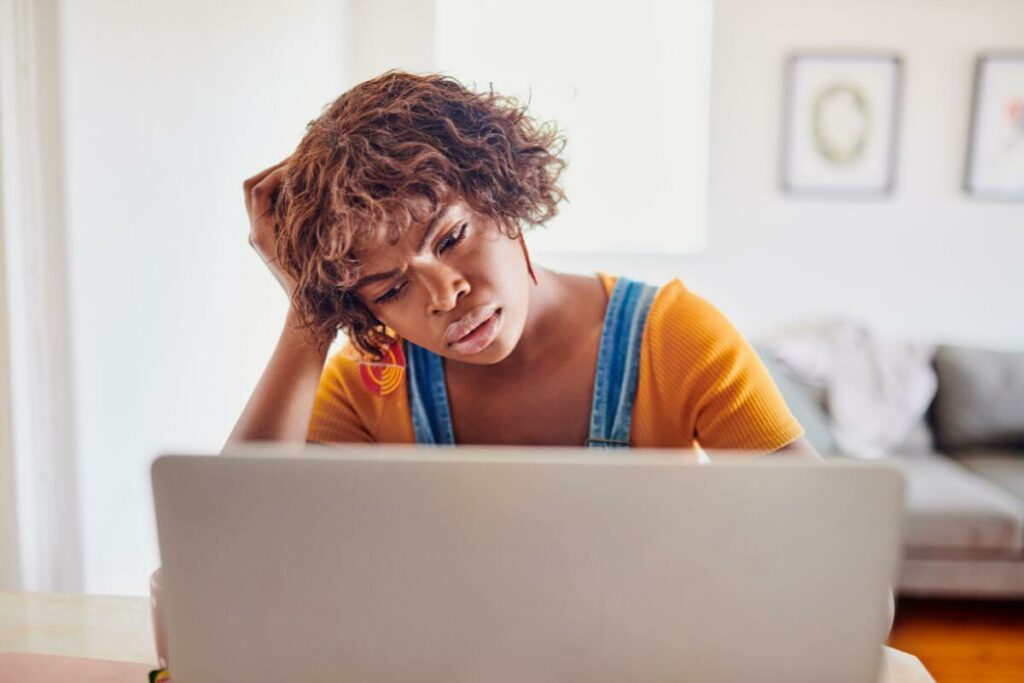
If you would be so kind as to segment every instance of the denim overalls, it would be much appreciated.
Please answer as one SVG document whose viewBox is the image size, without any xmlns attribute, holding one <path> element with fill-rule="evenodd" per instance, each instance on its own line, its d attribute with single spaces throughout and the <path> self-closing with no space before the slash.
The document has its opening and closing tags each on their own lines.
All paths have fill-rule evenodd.
<svg viewBox="0 0 1024 683">
<path fill-rule="evenodd" d="M 619 276 L 610 296 L 603 324 L 596 370 L 589 434 L 586 446 L 600 448 L 629 447 L 630 426 L 638 375 L 642 336 L 646 319 L 658 288 Z M 403 340 L 407 366 L 408 397 L 417 444 L 454 445 L 453 430 L 444 377 L 442 356 Z"/>
</svg>

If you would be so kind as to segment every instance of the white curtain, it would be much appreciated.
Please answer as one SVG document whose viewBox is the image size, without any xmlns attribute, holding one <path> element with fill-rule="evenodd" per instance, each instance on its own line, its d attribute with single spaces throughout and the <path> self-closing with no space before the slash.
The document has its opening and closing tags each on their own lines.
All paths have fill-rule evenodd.
<svg viewBox="0 0 1024 683">
<path fill-rule="evenodd" d="M 4 520 L 0 527 L 0 546 L 6 554 L 1 563 L 7 587 L 38 591 L 80 591 L 82 583 L 78 501 L 71 398 L 70 339 L 62 181 L 58 59 L 58 3 L 54 0 L 0 0 L 0 142 L 2 177 L 2 213 L 6 325 L 2 359 L 9 370 L 9 384 L 0 388 L 5 395 L 3 444 L 0 448 L 0 510 Z"/>
</svg>

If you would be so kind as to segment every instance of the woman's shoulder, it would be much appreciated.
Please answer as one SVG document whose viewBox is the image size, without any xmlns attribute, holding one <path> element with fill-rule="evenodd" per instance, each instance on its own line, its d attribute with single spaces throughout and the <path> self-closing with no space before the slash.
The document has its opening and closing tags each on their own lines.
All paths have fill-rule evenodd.
<svg viewBox="0 0 1024 683">
<path fill-rule="evenodd" d="M 651 308 L 648 324 L 652 334 L 652 340 L 667 351 L 708 358 L 724 353 L 741 353 L 746 351 L 748 346 L 746 340 L 729 318 L 711 301 L 688 288 L 680 278 L 674 278 L 660 287 Z"/>
<path fill-rule="evenodd" d="M 645 334 L 647 365 L 641 364 L 641 372 L 646 368 L 649 386 L 661 402 L 675 407 L 675 414 L 685 416 L 684 427 L 703 447 L 724 449 L 739 448 L 770 451 L 782 447 L 804 433 L 791 413 L 756 351 L 741 331 L 716 305 L 688 288 L 677 278 L 660 287 L 651 309 Z"/>
<path fill-rule="evenodd" d="M 644 280 L 633 278 L 627 279 L 656 289 L 647 320 L 647 328 L 655 327 L 660 331 L 666 327 L 671 334 L 681 332 L 680 327 L 717 328 L 721 331 L 728 322 L 720 311 L 711 302 L 687 288 L 681 278 L 676 277 L 662 284 L 653 284 Z M 606 293 L 610 296 L 619 280 L 626 277 L 599 271 L 597 275 L 605 287 Z"/>
<path fill-rule="evenodd" d="M 688 288 L 681 278 L 677 277 L 657 285 L 640 279 L 628 278 L 656 289 L 645 323 L 642 347 L 643 364 L 658 368 L 660 375 L 680 375 L 674 379 L 682 381 L 683 377 L 726 360 L 734 360 L 752 352 L 748 342 L 723 312 L 709 300 Z M 621 276 L 600 272 L 598 275 L 610 296 Z"/>
<path fill-rule="evenodd" d="M 681 326 L 690 329 L 722 329 L 728 322 L 722 312 L 707 299 L 688 288 L 680 278 L 674 278 L 659 286 L 651 307 L 650 319 L 656 325 L 670 327 L 674 331 Z"/>
</svg>

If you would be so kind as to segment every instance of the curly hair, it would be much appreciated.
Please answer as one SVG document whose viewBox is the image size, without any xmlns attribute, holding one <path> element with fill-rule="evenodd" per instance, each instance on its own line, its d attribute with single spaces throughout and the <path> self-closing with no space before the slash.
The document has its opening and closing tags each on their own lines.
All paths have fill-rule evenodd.
<svg viewBox="0 0 1024 683">
<path fill-rule="evenodd" d="M 539 226 L 554 217 L 565 194 L 558 180 L 567 162 L 559 156 L 567 141 L 553 122 L 538 124 L 517 100 L 494 92 L 476 93 L 449 76 L 390 70 L 345 92 L 308 125 L 306 133 L 290 159 L 273 207 L 279 264 L 297 283 L 291 303 L 302 326 L 309 330 L 322 351 L 343 331 L 358 350 L 377 359 L 395 339 L 351 290 L 361 276 L 360 250 L 371 245 L 396 244 L 411 226 L 425 222 L 442 211 L 449 198 L 462 197 L 473 211 L 495 219 L 499 230 L 511 238 L 518 238 L 523 226 Z"/>
</svg>

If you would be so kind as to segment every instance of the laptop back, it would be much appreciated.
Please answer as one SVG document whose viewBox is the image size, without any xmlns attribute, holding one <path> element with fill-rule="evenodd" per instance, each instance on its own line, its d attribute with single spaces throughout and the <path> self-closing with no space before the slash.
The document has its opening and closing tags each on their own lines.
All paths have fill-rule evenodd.
<svg viewBox="0 0 1024 683">
<path fill-rule="evenodd" d="M 569 449 L 350 447 L 308 448 L 300 459 L 278 447 L 236 456 L 161 456 L 152 467 L 172 674 L 181 683 L 228 681 L 617 681 L 876 681 L 886 629 L 888 589 L 896 574 L 904 485 L 898 472 L 879 465 L 859 462 L 800 463 L 783 459 L 729 460 L 697 465 L 691 453 L 635 449 L 626 454 Z"/>
</svg>

